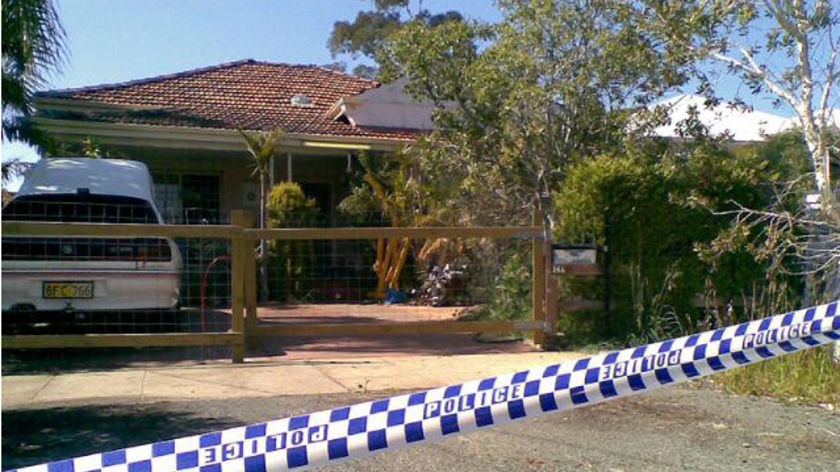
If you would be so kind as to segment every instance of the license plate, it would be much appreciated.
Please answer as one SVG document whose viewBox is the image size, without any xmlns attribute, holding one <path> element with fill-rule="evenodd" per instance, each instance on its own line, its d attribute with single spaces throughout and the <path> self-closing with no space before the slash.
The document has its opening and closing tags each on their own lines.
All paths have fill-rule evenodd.
<svg viewBox="0 0 840 472">
<path fill-rule="evenodd" d="M 50 299 L 75 299 L 94 298 L 94 283 L 92 282 L 43 282 L 42 289 L 43 298 Z"/>
</svg>

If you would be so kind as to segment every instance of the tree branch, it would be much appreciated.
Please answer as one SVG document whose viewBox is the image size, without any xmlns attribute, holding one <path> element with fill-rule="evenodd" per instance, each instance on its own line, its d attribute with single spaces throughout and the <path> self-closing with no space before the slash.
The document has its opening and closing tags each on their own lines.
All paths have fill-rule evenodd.
<svg viewBox="0 0 840 472">
<path fill-rule="evenodd" d="M 730 56 L 717 52 L 711 52 L 710 56 L 715 59 L 729 65 L 740 72 L 753 75 L 761 80 L 772 92 L 785 100 L 794 108 L 798 110 L 801 102 L 790 92 L 770 78 L 766 70 L 762 69 L 755 61 L 751 54 L 746 50 L 741 47 L 740 51 L 750 63 L 750 66 Z"/>
<path fill-rule="evenodd" d="M 834 33 L 833 22 L 829 22 L 827 29 L 828 40 L 831 50 L 831 54 L 827 64 L 827 69 L 825 75 L 825 82 L 823 85 L 822 95 L 820 99 L 819 111 L 820 115 L 820 123 L 821 127 L 827 126 L 830 107 L 829 101 L 833 87 L 838 78 L 836 71 L 836 67 L 838 58 L 838 53 L 840 53 L 840 46 L 834 39 Z"/>
</svg>

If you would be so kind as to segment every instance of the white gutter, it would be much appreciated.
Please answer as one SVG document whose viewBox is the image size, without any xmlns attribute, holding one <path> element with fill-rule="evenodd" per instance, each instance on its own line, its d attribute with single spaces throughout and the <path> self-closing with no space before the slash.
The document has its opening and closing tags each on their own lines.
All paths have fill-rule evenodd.
<svg viewBox="0 0 840 472">
<path fill-rule="evenodd" d="M 60 138 L 78 140 L 92 136 L 103 144 L 186 149 L 200 149 L 226 151 L 242 151 L 244 147 L 241 135 L 235 130 L 181 127 L 137 124 L 90 122 L 34 117 L 33 122 L 46 131 Z M 294 147 L 345 150 L 370 150 L 393 151 L 407 142 L 399 140 L 350 136 L 328 136 L 293 133 L 283 134 L 278 145 L 284 147 Z"/>
</svg>

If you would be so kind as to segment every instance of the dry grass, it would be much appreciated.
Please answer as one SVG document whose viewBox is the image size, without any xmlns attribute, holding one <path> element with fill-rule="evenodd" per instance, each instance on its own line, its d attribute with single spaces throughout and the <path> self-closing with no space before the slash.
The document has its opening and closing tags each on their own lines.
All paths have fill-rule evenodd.
<svg viewBox="0 0 840 472">
<path fill-rule="evenodd" d="M 725 372 L 712 377 L 713 383 L 732 393 L 768 396 L 784 401 L 792 401 L 815 404 L 820 403 L 833 405 L 840 409 L 840 365 L 833 364 L 831 346 L 825 346 L 820 348 L 811 349 Z"/>
</svg>

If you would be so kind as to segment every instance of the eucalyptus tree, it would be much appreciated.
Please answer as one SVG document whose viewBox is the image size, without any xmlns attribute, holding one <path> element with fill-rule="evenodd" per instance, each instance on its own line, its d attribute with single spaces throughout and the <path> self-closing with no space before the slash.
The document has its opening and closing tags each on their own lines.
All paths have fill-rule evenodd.
<svg viewBox="0 0 840 472">
<path fill-rule="evenodd" d="M 647 1 L 648 7 L 649 28 L 659 34 L 672 54 L 692 56 L 695 61 L 695 75 L 700 81 L 700 89 L 714 100 L 716 92 L 711 81 L 721 72 L 729 73 L 740 79 L 749 93 L 770 95 L 775 105 L 794 112 L 810 155 L 813 188 L 820 195 L 826 214 L 834 224 L 840 224 L 840 210 L 833 190 L 831 152 L 838 147 L 837 134 L 840 98 L 840 5 L 828 0 L 694 0 L 682 2 Z"/>
<path fill-rule="evenodd" d="M 566 164 L 577 159 L 583 159 L 621 147 L 622 142 L 645 130 L 643 115 L 637 111 L 687 79 L 680 57 L 669 57 L 656 36 L 646 33 L 639 7 L 634 3 L 603 0 L 503 0 L 498 2 L 505 20 L 493 25 L 474 22 L 447 22 L 433 26 L 421 21 L 410 22 L 393 35 L 378 56 L 384 80 L 408 77 L 407 90 L 419 99 L 433 100 L 437 106 L 436 121 L 439 131 L 415 147 L 427 172 L 454 182 L 458 189 L 451 194 L 477 218 L 490 218 L 506 222 L 529 220 L 532 209 L 539 210 L 549 227 L 555 226 L 552 193 L 561 186 Z"/>
<path fill-rule="evenodd" d="M 359 12 L 353 21 L 335 21 L 327 46 L 334 58 L 340 55 L 349 55 L 355 59 L 362 55 L 374 61 L 382 45 L 387 42 L 390 36 L 402 28 L 405 24 L 415 21 L 423 21 L 431 26 L 450 21 L 463 21 L 460 12 L 452 10 L 441 13 L 433 13 L 424 7 L 422 0 L 373 0 L 373 9 Z M 353 73 L 365 77 L 372 78 L 377 75 L 378 69 L 375 65 L 361 64 L 355 67 Z"/>
<path fill-rule="evenodd" d="M 840 148 L 840 89 L 840 5 L 830 0 L 695 0 L 683 2 L 646 1 L 649 30 L 660 35 L 671 54 L 692 56 L 701 90 L 714 100 L 717 90 L 711 85 L 718 75 L 729 74 L 737 78 L 751 94 L 760 94 L 772 97 L 774 104 L 795 114 L 810 166 L 797 182 L 786 183 L 780 192 L 780 197 L 768 208 L 741 208 L 734 213 L 738 223 L 749 228 L 762 227 L 759 244 L 765 257 L 781 257 L 800 261 L 797 270 L 823 280 L 824 284 L 818 291 L 828 298 L 837 298 L 840 293 L 840 208 L 837 195 L 838 181 L 832 174 Z M 807 203 L 800 194 L 796 206 L 790 207 L 790 194 L 803 182 L 811 196 Z"/>
</svg>

